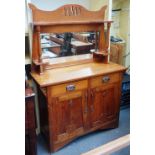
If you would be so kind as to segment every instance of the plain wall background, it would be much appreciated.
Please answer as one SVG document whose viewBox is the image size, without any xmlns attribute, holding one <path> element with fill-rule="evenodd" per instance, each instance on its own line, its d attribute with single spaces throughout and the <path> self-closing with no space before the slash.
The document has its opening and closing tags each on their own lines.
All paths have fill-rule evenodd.
<svg viewBox="0 0 155 155">
<path fill-rule="evenodd" d="M 45 10 L 53 10 L 63 5 L 68 4 L 79 4 L 87 8 L 88 10 L 90 7 L 90 5 L 89 0 L 31 0 L 31 2 L 37 6 L 39 8 Z"/>
</svg>

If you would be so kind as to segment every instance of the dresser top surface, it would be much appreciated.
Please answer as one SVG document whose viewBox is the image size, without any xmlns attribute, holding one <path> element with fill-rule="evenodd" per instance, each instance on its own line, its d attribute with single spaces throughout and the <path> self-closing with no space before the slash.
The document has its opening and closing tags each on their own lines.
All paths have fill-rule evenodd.
<svg viewBox="0 0 155 155">
<path fill-rule="evenodd" d="M 34 80 L 42 87 L 63 83 L 75 80 L 79 80 L 82 79 L 99 75 L 107 74 L 117 72 L 122 72 L 126 70 L 126 68 L 125 67 L 111 62 L 107 64 L 92 62 L 90 63 L 89 63 L 78 65 L 61 68 L 59 68 L 47 70 L 41 75 L 37 74 L 39 73 L 32 72 L 31 74 Z"/>
</svg>

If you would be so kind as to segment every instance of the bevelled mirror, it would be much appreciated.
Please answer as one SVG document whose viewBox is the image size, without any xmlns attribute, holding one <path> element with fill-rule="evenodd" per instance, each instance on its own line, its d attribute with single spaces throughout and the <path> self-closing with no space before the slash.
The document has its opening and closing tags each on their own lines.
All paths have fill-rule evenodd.
<svg viewBox="0 0 155 155">
<path fill-rule="evenodd" d="M 73 55 L 78 55 L 89 54 L 89 55 L 93 52 L 98 50 L 98 44 L 99 32 L 75 32 L 66 32 L 64 33 L 41 33 L 40 36 L 41 49 L 42 53 L 41 55 L 42 59 L 48 59 L 52 61 L 53 58 L 68 57 L 75 56 Z"/>
</svg>

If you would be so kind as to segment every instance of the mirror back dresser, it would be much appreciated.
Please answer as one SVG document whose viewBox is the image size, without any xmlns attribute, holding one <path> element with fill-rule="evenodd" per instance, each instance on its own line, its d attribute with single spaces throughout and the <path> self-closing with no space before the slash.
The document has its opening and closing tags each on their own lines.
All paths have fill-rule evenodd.
<svg viewBox="0 0 155 155">
<path fill-rule="evenodd" d="M 28 4 L 32 11 L 33 23 L 33 35 L 32 68 L 31 75 L 37 86 L 40 117 L 40 123 L 41 131 L 44 135 L 47 141 L 49 147 L 49 151 L 52 152 L 56 151 L 64 146 L 78 137 L 94 131 L 99 130 L 118 127 L 119 117 L 120 100 L 122 76 L 123 72 L 125 72 L 126 68 L 120 65 L 112 63 L 108 61 L 109 57 L 109 38 L 110 28 L 112 21 L 108 21 L 104 20 L 106 6 L 104 6 L 98 11 L 90 11 L 79 5 L 73 4 L 65 5 L 53 11 L 47 11 L 41 10 L 32 4 Z M 51 59 L 42 57 L 40 38 L 41 33 L 91 32 L 99 32 L 98 39 L 98 50 L 91 51 L 93 53 L 71 56 L 59 57 Z"/>
</svg>

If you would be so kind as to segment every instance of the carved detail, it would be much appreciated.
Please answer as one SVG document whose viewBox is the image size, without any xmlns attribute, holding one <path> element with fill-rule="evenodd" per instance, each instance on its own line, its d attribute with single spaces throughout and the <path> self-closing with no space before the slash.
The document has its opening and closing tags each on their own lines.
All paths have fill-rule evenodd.
<svg viewBox="0 0 155 155">
<path fill-rule="evenodd" d="M 79 16 L 81 13 L 81 8 L 78 6 L 68 6 L 64 7 L 64 15 L 67 16 Z"/>
</svg>

